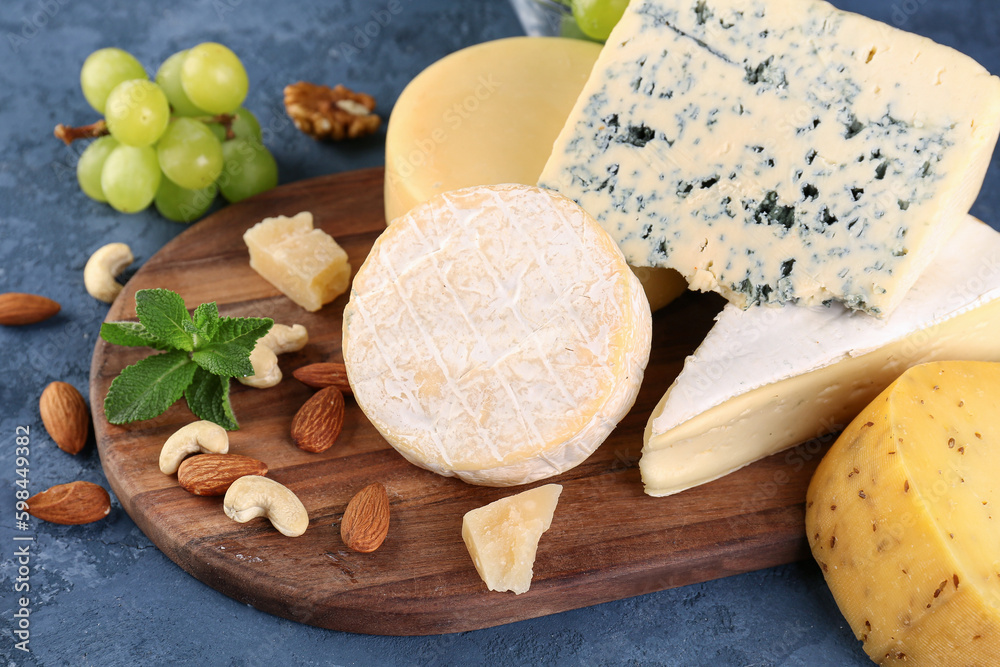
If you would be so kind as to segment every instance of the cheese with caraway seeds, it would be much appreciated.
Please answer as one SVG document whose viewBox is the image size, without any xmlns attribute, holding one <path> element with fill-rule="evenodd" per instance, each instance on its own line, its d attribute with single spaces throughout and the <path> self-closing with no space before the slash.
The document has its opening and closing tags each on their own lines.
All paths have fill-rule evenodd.
<svg viewBox="0 0 1000 667">
<path fill-rule="evenodd" d="M 549 529 L 562 487 L 557 484 L 549 484 L 495 501 L 483 507 L 467 512 L 463 517 L 462 536 L 478 572 L 491 591 L 512 591 L 516 594 L 527 592 L 530 587 L 538 543 L 542 534 Z"/>
<path fill-rule="evenodd" d="M 717 318 L 717 322 L 653 412 L 647 426 L 640 467 L 646 493 L 656 496 L 668 495 L 717 478 L 757 460 L 821 435 L 840 430 L 874 397 L 910 366 L 933 360 L 962 359 L 1000 361 L 1000 233 L 967 215 L 959 228 L 894 313 L 882 321 L 835 304 L 828 307 L 758 307 L 744 311 L 729 303 Z"/>
<path fill-rule="evenodd" d="M 874 400 L 850 425 L 822 460 L 811 481 L 806 500 L 807 540 L 844 617 L 872 660 L 883 665 L 996 665 L 1000 651 L 1000 372 L 999 363 L 955 361 L 931 363 L 911 368 Z"/>
<path fill-rule="evenodd" d="M 511 183 L 534 185 L 551 151 L 551 147 L 575 103 L 600 52 L 602 45 L 578 39 L 551 37 L 514 37 L 477 44 L 451 54 L 427 67 L 406 86 L 393 108 L 386 133 L 384 195 L 387 224 L 415 206 L 443 192 L 479 185 Z M 634 270 L 642 283 L 653 312 L 686 291 L 686 281 L 673 269 L 641 267 Z"/>
<path fill-rule="evenodd" d="M 347 254 L 332 237 L 322 230 L 314 228 L 312 213 L 302 212 L 293 217 L 280 216 L 264 219 L 245 232 L 243 237 L 250 254 L 250 266 L 259 274 L 297 304 L 308 311 L 316 311 L 345 292 L 349 284 L 351 269 Z"/>
<path fill-rule="evenodd" d="M 643 290 L 613 240 L 587 213 L 565 197 L 527 185 L 501 185 L 469 188 L 441 194 L 396 220 L 377 240 L 354 280 L 343 320 L 343 357 L 355 401 L 386 440 L 411 462 L 435 472 L 477 484 L 500 486 L 522 484 L 552 476 L 579 464 L 601 444 L 634 403 L 650 351 L 651 315 Z"/>
<path fill-rule="evenodd" d="M 808 306 L 834 300 L 881 317 L 891 313 L 968 211 L 981 186 L 1000 129 L 1000 80 L 969 58 L 949 48 L 816 0 L 634 0 L 611 35 L 538 182 L 579 202 L 617 240 L 631 265 L 675 267 L 695 290 L 717 291 L 739 306 L 795 302 Z"/>
</svg>

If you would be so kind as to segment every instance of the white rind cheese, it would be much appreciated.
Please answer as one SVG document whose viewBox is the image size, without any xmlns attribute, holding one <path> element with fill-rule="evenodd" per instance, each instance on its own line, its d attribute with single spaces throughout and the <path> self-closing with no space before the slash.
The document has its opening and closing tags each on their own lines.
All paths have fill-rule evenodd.
<svg viewBox="0 0 1000 667">
<path fill-rule="evenodd" d="M 711 331 L 659 403 L 648 422 L 640 466 L 646 493 L 656 496 L 669 495 L 712 480 L 779 451 L 845 427 L 865 405 L 909 367 L 929 361 L 956 359 L 1000 361 L 1000 233 L 967 215 L 958 230 L 892 316 L 881 321 L 836 305 L 826 307 L 753 308 L 745 311 L 728 304 Z"/>
<path fill-rule="evenodd" d="M 879 316 L 889 315 L 952 232 L 978 194 L 1000 129 L 1000 80 L 969 58 L 949 48 L 816 0 L 634 0 L 613 32 L 558 140 L 538 182 L 579 202 L 618 241 L 628 261 L 635 266 L 668 266 L 683 274 L 693 289 L 718 291 L 740 307 L 791 302 L 813 305 L 835 300 Z"/>
<path fill-rule="evenodd" d="M 585 212 L 565 197 L 530 186 L 501 185 L 469 188 L 441 194 L 397 219 L 379 238 L 353 281 L 350 300 L 344 311 L 343 355 L 355 400 L 386 440 L 411 462 L 445 476 L 456 475 L 470 483 L 499 486 L 522 484 L 553 476 L 585 460 L 609 434 L 634 403 L 650 351 L 651 315 L 643 290 L 612 238 Z"/>
</svg>

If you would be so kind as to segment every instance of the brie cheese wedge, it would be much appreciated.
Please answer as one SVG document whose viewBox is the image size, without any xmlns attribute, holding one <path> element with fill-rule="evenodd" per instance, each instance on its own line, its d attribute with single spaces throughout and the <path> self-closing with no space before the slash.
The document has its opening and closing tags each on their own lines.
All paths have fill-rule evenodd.
<svg viewBox="0 0 1000 667">
<path fill-rule="evenodd" d="M 864 406 L 908 368 L 924 362 L 950 359 L 1000 361 L 1000 233 L 966 215 L 954 237 L 948 242 L 890 317 L 880 320 L 837 304 L 826 307 L 757 307 L 745 311 L 729 303 L 720 314 L 715 325 L 656 407 L 647 425 L 640 467 L 646 493 L 655 496 L 669 495 L 715 479 L 755 461 L 817 437 L 842 430 Z"/>
</svg>

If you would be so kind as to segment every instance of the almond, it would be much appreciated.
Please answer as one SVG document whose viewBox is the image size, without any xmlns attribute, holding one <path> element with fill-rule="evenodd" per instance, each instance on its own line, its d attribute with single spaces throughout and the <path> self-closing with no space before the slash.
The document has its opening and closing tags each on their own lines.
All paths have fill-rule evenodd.
<svg viewBox="0 0 1000 667">
<path fill-rule="evenodd" d="M 235 480 L 246 475 L 265 476 L 268 470 L 266 464 L 250 457 L 233 454 L 201 454 L 185 459 L 180 465 L 177 475 L 180 486 L 192 494 L 202 496 L 223 496 Z"/>
<path fill-rule="evenodd" d="M 61 307 L 59 303 L 42 296 L 32 294 L 11 292 L 0 294 L 0 325 L 11 326 L 16 326 L 32 324 L 48 319 L 60 311 Z"/>
<path fill-rule="evenodd" d="M 363 553 L 373 552 L 382 544 L 388 533 L 390 514 L 389 500 L 385 487 L 380 483 L 376 482 L 365 487 L 352 498 L 345 511 L 340 527 L 342 540 L 352 550 Z"/>
<path fill-rule="evenodd" d="M 83 396 L 74 386 L 64 382 L 55 381 L 49 384 L 42 393 L 39 402 L 39 410 L 44 427 L 60 449 L 70 454 L 78 454 L 86 444 L 90 423 L 90 414 Z"/>
<path fill-rule="evenodd" d="M 108 492 L 99 485 L 84 481 L 76 481 L 71 483 L 56 485 L 27 499 L 28 511 L 32 516 L 49 522 L 67 525 L 85 524 L 104 518 L 110 511 L 110 498 Z"/>
<path fill-rule="evenodd" d="M 317 453 L 327 450 L 338 438 L 343 427 L 345 412 L 345 405 L 343 394 L 335 387 L 331 386 L 322 389 L 303 404 L 294 417 L 291 426 L 291 435 L 298 447 L 308 452 Z"/>
<path fill-rule="evenodd" d="M 293 370 L 293 376 L 302 383 L 314 388 L 324 388 L 330 386 L 337 387 L 343 394 L 353 394 L 347 377 L 346 366 L 342 363 L 329 363 L 325 362 L 312 364 Z"/>
</svg>

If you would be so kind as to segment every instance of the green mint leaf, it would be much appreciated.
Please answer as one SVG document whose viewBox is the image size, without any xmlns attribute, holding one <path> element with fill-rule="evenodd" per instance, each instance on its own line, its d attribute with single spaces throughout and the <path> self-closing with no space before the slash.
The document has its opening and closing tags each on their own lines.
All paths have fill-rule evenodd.
<svg viewBox="0 0 1000 667">
<path fill-rule="evenodd" d="M 160 350 L 168 349 L 164 342 L 146 330 L 140 322 L 120 321 L 122 322 L 106 322 L 101 324 L 100 337 L 114 345 L 145 347 L 149 347 Z"/>
<path fill-rule="evenodd" d="M 193 314 L 194 324 L 203 336 L 209 340 L 214 339 L 219 328 L 219 322 L 220 318 L 217 306 L 215 302 L 198 305 Z"/>
<path fill-rule="evenodd" d="M 193 413 L 201 419 L 211 421 L 228 430 L 237 430 L 239 425 L 233 412 L 229 398 L 230 384 L 230 378 L 212 374 L 199 366 L 195 371 L 192 381 L 185 391 L 184 395 L 189 408 Z"/>
<path fill-rule="evenodd" d="M 174 350 L 148 357 L 124 369 L 112 383 L 105 400 L 104 411 L 110 423 L 121 424 L 156 417 L 164 412 L 181 397 L 190 383 L 197 367 L 185 351 Z"/>
<path fill-rule="evenodd" d="M 267 333 L 273 325 L 273 320 L 269 318 L 252 318 L 224 317 L 219 319 L 219 326 L 211 341 L 215 344 L 231 344 L 244 348 L 248 355 L 254 348 L 258 339 Z"/>
<path fill-rule="evenodd" d="M 160 415 L 182 396 L 186 398 L 193 413 L 230 429 L 239 428 L 229 400 L 229 378 L 252 375 L 254 371 L 249 357 L 258 340 L 269 331 L 274 322 L 268 318 L 221 318 L 215 302 L 201 305 L 190 315 L 181 296 L 167 289 L 147 289 L 136 292 L 136 306 L 139 322 L 113 322 L 102 325 L 101 334 L 110 343 L 133 346 L 147 346 L 171 351 L 149 357 L 123 370 L 110 386 L 105 402 L 105 414 L 111 423 L 119 424 L 151 418 Z"/>
<path fill-rule="evenodd" d="M 194 349 L 194 334 L 187 328 L 193 324 L 182 297 L 176 293 L 165 289 L 144 289 L 136 292 L 136 311 L 140 321 L 149 332 L 171 347 L 189 352 Z"/>
<path fill-rule="evenodd" d="M 200 344 L 191 357 L 202 368 L 215 375 L 233 377 L 244 377 L 255 373 L 249 357 L 258 340 L 269 331 L 274 322 L 269 318 L 226 318 L 217 318 L 213 340 L 206 344 Z"/>
<path fill-rule="evenodd" d="M 253 366 L 249 359 L 249 353 L 243 346 L 229 342 L 227 343 L 211 343 L 194 352 L 192 356 L 193 361 L 203 369 L 215 375 L 230 377 L 242 377 L 254 374 Z"/>
</svg>

